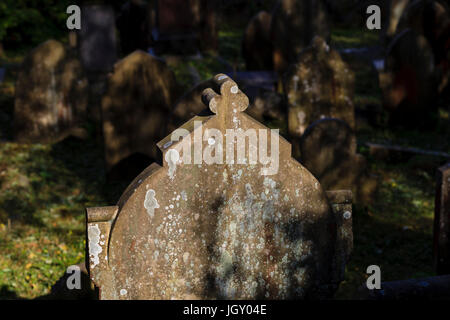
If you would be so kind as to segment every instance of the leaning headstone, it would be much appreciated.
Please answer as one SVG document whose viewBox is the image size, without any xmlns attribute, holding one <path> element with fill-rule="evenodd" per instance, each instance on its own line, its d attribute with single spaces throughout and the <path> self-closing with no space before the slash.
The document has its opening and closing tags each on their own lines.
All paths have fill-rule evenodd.
<svg viewBox="0 0 450 320">
<path fill-rule="evenodd" d="M 261 11 L 251 19 L 245 31 L 242 46 L 243 56 L 245 61 L 247 70 L 273 70 L 273 53 L 272 44 L 270 36 L 270 30 L 272 15 L 264 11 Z"/>
<path fill-rule="evenodd" d="M 326 11 L 322 0 L 280 0 L 273 14 L 272 18 L 271 35 L 273 43 L 273 61 L 275 70 L 281 77 L 291 63 L 295 63 L 297 57 L 303 49 L 309 46 L 312 40 L 315 36 L 319 36 L 327 40 L 330 34 Z"/>
<path fill-rule="evenodd" d="M 120 43 L 122 54 L 127 55 L 136 50 L 140 50 L 147 51 L 152 43 L 151 38 L 152 26 L 150 5 L 142 0 L 129 0 L 122 6 L 117 18 L 117 25 L 120 36 Z"/>
<path fill-rule="evenodd" d="M 80 54 L 83 65 L 88 72 L 107 72 L 111 71 L 113 66 L 117 59 L 117 55 L 115 27 L 115 17 L 114 12 L 111 6 L 99 5 L 86 5 L 81 8 L 81 13 L 82 27 L 79 31 L 80 43 Z"/>
<path fill-rule="evenodd" d="M 225 75 L 220 74 L 213 78 L 220 90 L 205 89 L 203 100 L 213 115 L 194 118 L 157 144 L 163 155 L 163 166 L 154 163 L 139 175 L 124 192 L 116 207 L 87 208 L 87 236 L 90 277 L 100 289 L 100 299 L 288 299 L 301 298 L 318 299 L 331 297 L 341 279 L 351 246 L 351 197 L 347 191 L 330 194 L 330 202 L 318 181 L 291 156 L 291 148 L 288 142 L 244 113 L 249 100 L 239 89 L 235 82 Z M 267 158 L 266 147 L 271 144 L 271 157 Z M 253 136 L 254 132 L 255 138 L 246 139 L 245 135 Z"/>
<path fill-rule="evenodd" d="M 177 94 L 177 88 L 174 74 L 163 62 L 142 51 L 135 51 L 114 65 L 114 71 L 108 80 L 108 89 L 102 101 L 102 118 L 106 160 L 107 168 L 110 169 L 124 159 L 136 153 L 145 155 L 154 160 L 158 159 L 158 151 L 152 146 L 167 134 L 167 124 L 171 109 Z"/>
<path fill-rule="evenodd" d="M 349 189 L 354 190 L 355 198 L 364 202 L 368 200 L 369 196 L 374 190 L 375 186 L 375 182 L 368 178 L 365 171 L 366 167 L 366 162 L 364 157 L 356 152 L 356 137 L 353 130 L 343 120 L 327 118 L 316 121 L 307 128 L 300 141 L 301 162 L 320 182 L 323 187 L 327 190 L 334 190 Z"/>
<path fill-rule="evenodd" d="M 14 133 L 16 141 L 27 142 L 54 142 L 62 139 L 69 135 L 85 118 L 88 97 L 87 88 L 87 80 L 80 62 L 60 42 L 53 40 L 48 40 L 30 52 L 24 60 L 19 71 L 16 84 L 16 92 L 14 112 Z"/>
<path fill-rule="evenodd" d="M 289 133 L 291 137 L 300 137 L 309 125 L 313 122 L 322 118 L 336 118 L 345 121 L 353 130 L 355 127 L 355 120 L 353 100 L 354 84 L 354 77 L 353 73 L 341 58 L 338 52 L 328 46 L 323 39 L 316 37 L 310 47 L 302 52 L 296 63 L 290 67 L 285 76 L 285 80 L 284 91 L 287 99 L 289 111 Z"/>
<path fill-rule="evenodd" d="M 422 36 L 410 29 L 406 29 L 396 36 L 389 48 L 385 61 L 384 71 L 380 73 L 380 85 L 383 95 L 383 105 L 390 113 L 390 120 L 391 125 L 400 125 L 408 127 L 428 127 L 433 126 L 435 122 L 437 87 L 433 53 L 426 39 Z"/>
<path fill-rule="evenodd" d="M 434 230 L 434 262 L 436 273 L 439 275 L 450 274 L 450 162 L 443 167 L 439 168 L 437 176 L 437 183 L 435 205 Z"/>
</svg>

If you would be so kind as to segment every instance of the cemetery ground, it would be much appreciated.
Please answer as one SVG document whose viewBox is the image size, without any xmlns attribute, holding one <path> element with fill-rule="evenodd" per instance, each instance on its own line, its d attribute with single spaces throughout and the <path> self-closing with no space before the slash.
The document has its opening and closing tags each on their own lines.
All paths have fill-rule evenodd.
<svg viewBox="0 0 450 320">
<path fill-rule="evenodd" d="M 52 285 L 62 276 L 68 266 L 82 262 L 85 257 L 85 207 L 113 205 L 126 186 L 127 181 L 111 185 L 107 184 L 101 148 L 96 141 L 92 124 L 85 125 L 89 137 L 84 140 L 72 137 L 54 144 L 19 144 L 11 142 L 12 132 L 11 122 L 13 114 L 15 72 L 24 54 L 17 52 L 0 59 L 0 66 L 8 65 L 8 73 L 0 89 L 0 299 L 16 298 L 33 299 L 48 294 Z M 356 289 L 365 283 L 367 266 L 375 264 L 380 266 L 383 281 L 422 277 L 434 275 L 432 260 L 432 236 L 436 169 L 446 161 L 436 157 L 415 156 L 405 160 L 389 161 L 377 160 L 370 155 L 365 143 L 369 141 L 445 152 L 450 153 L 450 136 L 443 124 L 449 117 L 448 112 L 440 111 L 440 126 L 429 132 L 394 130 L 385 125 L 385 115 L 382 111 L 378 85 L 369 67 L 360 65 L 354 67 L 356 73 L 356 94 L 358 151 L 367 157 L 371 174 L 376 176 L 379 182 L 378 190 L 371 204 L 355 204 L 353 213 L 354 250 L 346 271 L 346 277 L 335 298 L 342 299 L 355 297 Z M 208 56 L 202 61 L 192 59 L 171 64 L 178 80 L 187 90 L 195 77 L 206 80 L 215 74 L 220 65 L 214 57 Z M 219 55 L 234 68 L 243 69 L 244 64 L 239 55 L 242 32 L 230 27 L 220 32 Z M 359 30 L 344 30 L 334 29 L 331 43 L 338 48 L 365 46 L 376 43 L 379 35 Z M 376 123 L 361 122 L 358 115 L 374 111 Z M 281 128 L 282 135 L 287 128 Z"/>
</svg>

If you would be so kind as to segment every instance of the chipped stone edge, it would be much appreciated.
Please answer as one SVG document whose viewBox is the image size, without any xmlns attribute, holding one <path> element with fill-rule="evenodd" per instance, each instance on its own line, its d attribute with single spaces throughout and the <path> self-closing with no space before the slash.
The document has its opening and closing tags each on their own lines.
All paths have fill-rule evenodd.
<svg viewBox="0 0 450 320">
<path fill-rule="evenodd" d="M 353 195 L 351 190 L 334 190 L 332 191 L 326 191 L 326 195 L 333 212 L 335 220 L 336 232 L 335 253 L 333 259 L 333 272 L 332 279 L 333 283 L 337 285 L 344 280 L 345 272 L 345 267 L 351 255 L 353 249 L 352 210 L 352 201 Z"/>
</svg>

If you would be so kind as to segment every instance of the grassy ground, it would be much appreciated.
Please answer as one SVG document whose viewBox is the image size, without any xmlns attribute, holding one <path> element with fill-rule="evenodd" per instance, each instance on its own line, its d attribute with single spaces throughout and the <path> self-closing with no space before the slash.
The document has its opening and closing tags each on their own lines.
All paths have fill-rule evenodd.
<svg viewBox="0 0 450 320">
<path fill-rule="evenodd" d="M 14 98 L 14 65 L 20 61 L 20 57 L 14 55 L 0 61 L 0 65 L 8 64 L 10 71 L 5 82 L 0 85 L 0 195 L 0 299 L 11 298 L 34 298 L 47 294 L 52 284 L 64 273 L 67 266 L 84 261 L 85 229 L 84 207 L 111 205 L 123 189 L 123 185 L 107 185 L 104 175 L 103 156 L 93 136 L 84 141 L 72 138 L 50 145 L 11 143 L 11 123 Z M 432 223 L 434 206 L 435 168 L 442 163 L 440 159 L 416 157 L 405 163 L 385 163 L 371 158 L 363 146 L 359 150 L 368 157 L 370 172 L 378 177 L 380 187 L 371 205 L 356 205 L 354 209 L 354 252 L 347 269 L 346 277 L 336 297 L 342 299 L 353 297 L 356 289 L 365 282 L 367 266 L 374 264 L 381 266 L 383 281 L 433 275 L 431 246 L 432 242 Z M 395 131 L 383 126 L 360 125 L 358 129 L 358 137 L 361 147 L 365 141 L 380 141 L 450 152 L 449 138 L 442 125 L 433 132 L 417 132 Z M 369 104 L 377 108 L 380 104 L 377 84 L 370 69 L 357 67 L 356 106 L 362 110 Z M 203 80 L 209 78 L 218 66 L 216 58 L 207 56 L 205 61 L 184 61 L 174 68 L 178 79 L 187 87 L 192 79 L 192 67 Z M 241 30 L 231 28 L 220 31 L 220 55 L 239 69 L 243 66 L 240 54 Z M 332 37 L 333 45 L 343 47 L 354 47 L 373 44 L 378 39 L 374 35 L 353 31 L 335 30 Z M 442 120 L 448 119 L 448 113 L 441 111 Z"/>
</svg>

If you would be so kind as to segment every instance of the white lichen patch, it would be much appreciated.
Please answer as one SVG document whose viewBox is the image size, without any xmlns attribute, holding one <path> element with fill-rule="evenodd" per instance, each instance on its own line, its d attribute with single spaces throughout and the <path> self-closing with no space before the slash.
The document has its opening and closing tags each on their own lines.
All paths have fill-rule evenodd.
<svg viewBox="0 0 450 320">
<path fill-rule="evenodd" d="M 89 225 L 88 228 L 89 250 L 90 259 L 91 263 L 91 268 L 93 268 L 97 265 L 99 264 L 99 254 L 103 251 L 101 246 L 100 244 L 100 240 L 101 232 L 97 224 L 93 225 Z"/>
<path fill-rule="evenodd" d="M 178 161 L 180 160 L 180 156 L 177 150 L 173 149 L 169 149 L 165 155 L 165 159 L 168 164 L 169 168 L 168 173 L 168 175 L 172 180 L 174 177 Z"/>
<path fill-rule="evenodd" d="M 160 207 L 155 196 L 156 194 L 154 190 L 153 189 L 149 189 L 146 193 L 146 196 L 144 202 L 144 207 L 147 211 L 147 212 L 151 219 L 152 218 L 154 217 L 154 210 Z"/>
</svg>

